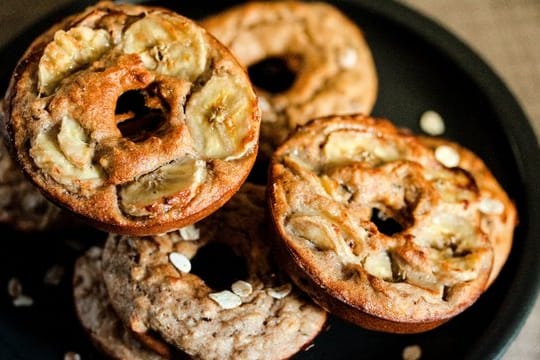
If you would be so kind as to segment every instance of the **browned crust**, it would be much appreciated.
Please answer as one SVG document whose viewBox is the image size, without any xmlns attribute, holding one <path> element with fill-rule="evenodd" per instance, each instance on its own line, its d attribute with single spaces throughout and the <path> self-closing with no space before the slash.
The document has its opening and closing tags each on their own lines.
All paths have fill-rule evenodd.
<svg viewBox="0 0 540 360">
<path fill-rule="evenodd" d="M 278 234 L 277 241 L 283 264 L 297 285 L 309 294 L 322 306 L 333 313 L 368 329 L 400 333 L 409 333 L 429 330 L 443 323 L 461 312 L 475 301 L 485 289 L 492 266 L 492 250 L 484 236 L 480 235 L 478 252 L 481 260 L 476 281 L 455 285 L 448 296 L 442 295 L 448 302 L 448 307 L 444 304 L 437 305 L 424 301 L 421 292 L 414 295 L 415 302 L 401 298 L 400 291 L 395 291 L 381 279 L 376 278 L 365 271 L 353 274 L 358 280 L 349 283 L 345 280 L 338 280 L 339 275 L 332 272 L 342 271 L 337 263 L 319 261 L 317 255 L 295 241 L 284 226 L 284 218 L 290 214 L 285 198 L 291 193 L 305 195 L 295 195 L 299 203 L 308 204 L 310 183 L 306 180 L 304 193 L 299 179 L 310 178 L 300 170 L 293 168 L 292 172 L 297 174 L 298 178 L 288 172 L 282 162 L 290 154 L 296 154 L 311 165 L 317 163 L 313 172 L 322 171 L 325 163 L 318 163 L 316 148 L 322 149 L 323 138 L 332 132 L 342 129 L 352 129 L 370 134 L 376 138 L 396 144 L 401 144 L 408 154 L 404 157 L 409 160 L 419 161 L 428 168 L 442 168 L 430 150 L 422 145 L 414 136 L 397 129 L 388 121 L 359 115 L 330 117 L 315 120 L 300 128 L 275 152 L 269 172 L 270 183 L 267 193 L 272 219 Z M 474 181 L 467 190 L 476 193 Z M 331 255 L 319 255 L 325 259 L 333 259 Z M 328 209 L 337 218 L 342 215 Z M 476 229 L 480 234 L 479 221 Z M 463 169 L 457 172 L 467 174 Z"/>
<path fill-rule="evenodd" d="M 154 217 L 133 217 L 123 213 L 117 203 L 117 193 L 116 186 L 106 184 L 93 194 L 86 196 L 71 193 L 49 176 L 41 173 L 28 153 L 28 135 L 24 124 L 25 120 L 24 109 L 31 106 L 24 94 L 35 90 L 35 73 L 38 61 L 45 47 L 58 29 L 67 29 L 87 18 L 99 17 L 101 13 L 126 13 L 132 15 L 156 11 L 174 14 L 170 11 L 161 8 L 126 5 L 121 5 L 105 2 L 88 9 L 83 13 L 74 15 L 55 25 L 32 43 L 17 65 L 5 96 L 4 107 L 7 117 L 5 126 L 7 141 L 16 154 L 18 164 L 31 181 L 54 203 L 74 213 L 94 226 L 107 231 L 136 235 L 146 235 L 166 232 L 195 222 L 207 216 L 223 205 L 238 189 L 247 177 L 255 161 L 257 153 L 258 124 L 260 117 L 256 96 L 251 97 L 251 125 L 253 130 L 244 142 L 252 144 L 250 150 L 239 159 L 227 161 L 209 158 L 207 166 L 213 178 L 203 184 L 193 199 L 183 206 Z M 227 60 L 227 64 L 220 64 L 244 79 L 245 83 L 250 84 L 247 75 L 225 47 L 205 31 L 204 35 L 214 56 L 219 56 Z M 171 157 L 170 153 L 163 156 Z"/>
<path fill-rule="evenodd" d="M 378 89 L 378 82 L 375 65 L 370 49 L 360 28 L 335 6 L 322 2 L 278 1 L 251 1 L 231 8 L 203 19 L 201 25 L 205 27 L 229 48 L 243 66 L 248 67 L 268 57 L 280 57 L 286 59 L 292 55 L 300 57 L 301 61 L 297 69 L 296 79 L 289 89 L 274 94 L 262 89 L 257 89 L 258 94 L 267 100 L 271 109 L 265 112 L 263 105 L 261 132 L 261 155 L 268 160 L 275 149 L 296 127 L 316 117 L 360 112 L 368 115 L 374 106 Z M 350 50 L 355 49 L 355 63 L 349 67 L 340 65 L 340 51 Z"/>
<path fill-rule="evenodd" d="M 433 150 L 442 145 L 450 146 L 456 150 L 460 156 L 460 162 L 459 166 L 468 171 L 473 175 L 481 193 L 485 196 L 491 198 L 496 199 L 504 205 L 504 211 L 500 214 L 484 214 L 484 222 L 485 230 L 493 246 L 494 252 L 494 262 L 488 283 L 488 287 L 494 282 L 502 269 L 510 253 L 512 245 L 514 228 L 518 223 L 518 219 L 516 206 L 483 161 L 476 154 L 457 143 L 441 138 L 421 136 L 419 139 L 421 143 Z"/>
<path fill-rule="evenodd" d="M 272 287 L 283 285 L 287 280 L 279 276 L 271 257 L 271 246 L 266 232 L 264 187 L 246 183 L 233 199 L 218 212 L 196 225 L 200 232 L 200 239 L 192 241 L 182 240 L 177 234 L 171 233 L 159 236 L 141 238 L 111 235 L 105 247 L 104 258 L 104 277 L 113 306 L 123 321 L 144 336 L 152 329 L 168 342 L 197 358 L 264 358 L 268 359 L 287 358 L 312 341 L 322 328 L 326 320 L 326 312 L 313 304 L 295 289 L 283 299 L 273 298 L 269 292 Z M 240 306 L 230 309 L 221 308 L 208 295 L 214 292 L 198 275 L 191 273 L 181 273 L 172 266 L 168 257 L 171 252 L 179 252 L 192 259 L 200 248 L 210 242 L 224 244 L 232 249 L 237 256 L 242 256 L 246 262 L 247 278 L 243 279 L 252 285 L 254 292 L 243 297 Z"/>
</svg>

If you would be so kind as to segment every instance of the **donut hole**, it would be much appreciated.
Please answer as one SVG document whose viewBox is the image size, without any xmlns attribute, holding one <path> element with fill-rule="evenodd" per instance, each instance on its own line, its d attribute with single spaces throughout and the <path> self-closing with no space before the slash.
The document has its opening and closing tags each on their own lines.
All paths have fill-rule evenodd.
<svg viewBox="0 0 540 360">
<path fill-rule="evenodd" d="M 269 57 L 251 65 L 248 68 L 248 73 L 253 85 L 263 90 L 273 94 L 284 92 L 291 88 L 295 81 L 301 61 L 301 57 L 294 55 L 284 55 L 286 56 L 274 57 Z"/>
<path fill-rule="evenodd" d="M 370 221 L 375 224 L 378 230 L 382 233 L 386 235 L 391 236 L 405 230 L 410 220 L 405 212 L 397 212 L 393 214 L 392 212 L 385 209 L 381 209 L 374 207 L 372 210 Z"/>
<path fill-rule="evenodd" d="M 244 258 L 238 255 L 227 245 L 213 242 L 206 245 L 199 249 L 196 255 L 191 260 L 191 272 L 199 277 L 212 289 L 216 291 L 227 290 L 231 289 L 231 284 L 238 280 L 246 279 L 248 276 L 246 264 Z"/>
<path fill-rule="evenodd" d="M 160 99 L 151 95 L 147 91 L 135 90 L 131 90 L 124 93 L 118 98 L 115 110 L 115 114 L 117 119 L 117 126 L 123 137 L 135 142 L 141 142 L 153 136 L 157 135 L 159 131 L 166 123 L 166 108 Z"/>
</svg>

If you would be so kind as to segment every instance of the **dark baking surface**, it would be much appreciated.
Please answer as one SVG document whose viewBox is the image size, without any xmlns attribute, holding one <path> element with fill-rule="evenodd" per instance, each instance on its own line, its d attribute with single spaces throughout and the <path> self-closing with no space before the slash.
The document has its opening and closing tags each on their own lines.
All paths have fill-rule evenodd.
<svg viewBox="0 0 540 360">
<path fill-rule="evenodd" d="M 448 127 L 445 136 L 472 149 L 483 158 L 517 204 L 520 218 L 510 258 L 496 282 L 471 308 L 441 327 L 427 333 L 412 335 L 392 335 L 367 331 L 336 319 L 331 319 L 327 330 L 317 338 L 312 348 L 297 355 L 298 359 L 400 359 L 404 346 L 416 344 L 422 347 L 422 359 L 499 358 L 520 329 L 534 302 L 540 281 L 540 264 L 537 260 L 540 250 L 540 221 L 535 221 L 539 214 L 540 190 L 535 184 L 536 175 L 540 173 L 540 151 L 535 137 L 523 112 L 504 84 L 471 50 L 446 31 L 429 20 L 397 3 L 386 1 L 357 0 L 353 1 L 335 1 L 336 5 L 361 26 L 373 51 L 380 80 L 379 96 L 373 114 L 390 118 L 397 124 L 419 131 L 418 118 L 427 109 L 437 110 L 444 118 Z M 71 297 L 71 269 L 75 258 L 82 250 L 72 243 L 75 238 L 84 247 L 103 240 L 104 234 L 87 230 L 77 233 L 21 234 L 0 226 L 4 247 L 0 253 L 0 284 L 6 284 L 13 275 L 20 278 L 25 292 L 34 298 L 34 306 L 26 308 L 14 308 L 6 291 L 0 298 L 0 359 L 61 359 L 66 351 L 78 352 L 84 360 L 102 358 L 101 354 L 93 347 L 76 320 Z M 63 10 L 43 14 L 42 20 L 20 34 L 0 51 L 0 85 L 3 93 L 16 61 L 34 37 L 63 16 L 90 3 L 85 1 Z M 230 5 L 231 1 L 200 0 L 196 2 L 164 1 L 158 2 L 195 19 Z M 64 264 L 66 273 L 59 287 L 43 285 L 44 272 L 53 264 Z"/>
</svg>

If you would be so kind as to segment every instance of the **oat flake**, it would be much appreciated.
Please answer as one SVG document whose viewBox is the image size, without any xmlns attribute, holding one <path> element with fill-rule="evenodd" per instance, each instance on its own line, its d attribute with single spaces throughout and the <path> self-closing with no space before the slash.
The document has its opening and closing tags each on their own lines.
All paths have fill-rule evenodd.
<svg viewBox="0 0 540 360">
<path fill-rule="evenodd" d="M 183 273 L 189 273 L 191 270 L 191 263 L 189 259 L 184 255 L 180 253 L 174 252 L 173 252 L 169 254 L 169 259 L 173 266 L 178 270 Z"/>
<path fill-rule="evenodd" d="M 281 299 L 289 295 L 292 290 L 292 285 L 289 283 L 283 285 L 278 287 L 270 288 L 267 290 L 269 295 L 273 298 L 277 299 Z"/>
<path fill-rule="evenodd" d="M 443 119 L 440 114 L 432 110 L 428 110 L 421 115 L 419 123 L 421 129 L 426 133 L 433 136 L 442 135 L 445 131 L 445 124 Z"/>
<path fill-rule="evenodd" d="M 209 297 L 218 304 L 221 308 L 226 309 L 232 309 L 241 306 L 242 302 L 241 298 L 237 295 L 228 290 L 223 291 L 209 294 Z"/>
<path fill-rule="evenodd" d="M 455 167 L 459 165 L 460 159 L 459 153 L 453 148 L 449 146 L 445 145 L 440 145 L 435 150 L 435 158 L 443 165 L 449 168 Z"/>
<path fill-rule="evenodd" d="M 232 292 L 237 295 L 241 297 L 245 297 L 250 296 L 253 290 L 252 285 L 248 282 L 240 280 L 235 282 L 234 282 L 231 287 Z"/>
</svg>

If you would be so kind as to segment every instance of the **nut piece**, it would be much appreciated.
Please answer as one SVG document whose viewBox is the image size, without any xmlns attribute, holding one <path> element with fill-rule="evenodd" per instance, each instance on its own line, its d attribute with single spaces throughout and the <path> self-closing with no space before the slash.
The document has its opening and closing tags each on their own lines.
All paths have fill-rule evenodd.
<svg viewBox="0 0 540 360">
<path fill-rule="evenodd" d="M 432 110 L 428 110 L 421 115 L 419 122 L 420 128 L 426 133 L 433 136 L 442 135 L 445 131 L 445 124 L 443 119 L 440 114 Z"/>
<path fill-rule="evenodd" d="M 233 293 L 241 297 L 246 297 L 252 294 L 253 289 L 251 284 L 248 282 L 240 280 L 238 280 L 232 284 L 231 289 Z"/>
<path fill-rule="evenodd" d="M 289 283 L 285 283 L 287 284 L 281 285 L 282 286 L 267 289 L 268 294 L 275 299 L 280 299 L 284 298 L 289 295 L 292 290 L 292 285 Z"/>
<path fill-rule="evenodd" d="M 180 253 L 174 252 L 173 252 L 169 254 L 169 259 L 170 261 L 176 269 L 183 273 L 189 273 L 191 270 L 191 263 L 189 259 L 184 255 Z"/>
<path fill-rule="evenodd" d="M 188 241 L 193 241 L 198 240 L 200 236 L 200 232 L 198 228 L 195 227 L 195 225 L 190 225 L 179 229 L 179 231 L 180 235 L 183 240 Z"/>
<path fill-rule="evenodd" d="M 460 161 L 460 157 L 458 152 L 453 148 L 449 146 L 445 145 L 440 145 L 435 150 L 435 157 L 440 163 L 446 167 L 450 168 L 458 166 Z"/>
<path fill-rule="evenodd" d="M 228 290 L 223 291 L 209 294 L 209 297 L 218 304 L 221 308 L 226 309 L 232 309 L 241 306 L 242 302 L 241 298 L 237 295 Z"/>
<path fill-rule="evenodd" d="M 479 211 L 487 215 L 499 215 L 503 213 L 505 208 L 503 203 L 499 200 L 485 197 L 482 197 L 479 204 Z"/>
</svg>

